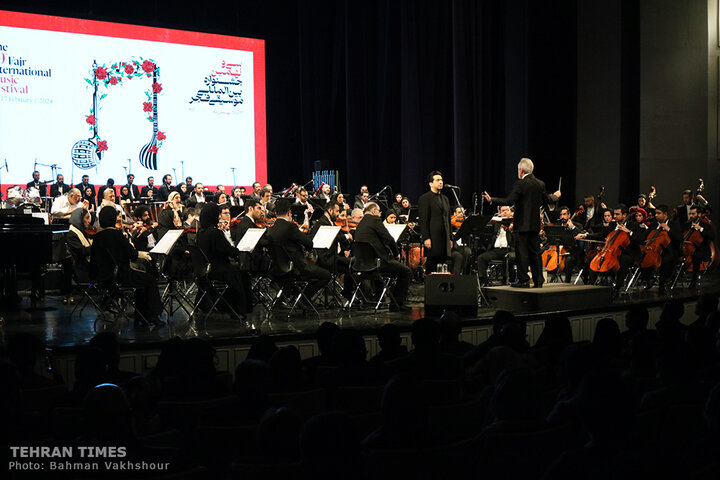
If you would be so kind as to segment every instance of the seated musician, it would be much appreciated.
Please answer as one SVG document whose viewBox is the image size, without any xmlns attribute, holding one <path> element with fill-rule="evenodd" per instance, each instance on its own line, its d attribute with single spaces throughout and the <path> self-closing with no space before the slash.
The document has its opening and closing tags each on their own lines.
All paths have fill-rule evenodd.
<svg viewBox="0 0 720 480">
<path fill-rule="evenodd" d="M 50 190 L 50 196 L 54 198 L 65 194 L 71 189 L 71 185 L 64 184 L 64 177 L 61 173 L 56 176 L 56 183 L 52 184 Z"/>
<path fill-rule="evenodd" d="M 170 230 L 179 228 L 183 228 L 183 207 L 180 195 L 178 192 L 171 192 L 168 198 L 168 201 L 158 215 L 157 239 L 158 241 Z"/>
<path fill-rule="evenodd" d="M 94 188 L 95 187 L 89 186 L 82 189 L 81 187 L 80 189 L 82 196 L 82 202 L 87 201 L 89 206 L 88 210 L 91 212 L 95 212 L 97 206 L 96 203 L 96 198 Z"/>
<path fill-rule="evenodd" d="M 331 201 L 332 197 L 332 190 L 330 184 L 324 183 L 322 186 L 321 190 L 316 196 L 319 200 L 323 200 L 325 203 L 329 203 Z"/>
<path fill-rule="evenodd" d="M 231 236 L 230 226 L 230 222 L 232 218 L 230 215 L 230 208 L 229 204 L 218 204 L 218 208 L 220 212 L 218 222 L 218 228 L 224 235 L 229 244 L 234 245 Z"/>
<path fill-rule="evenodd" d="M 197 232 L 199 228 L 199 220 L 201 209 L 197 208 L 189 208 L 185 210 L 187 215 L 183 222 L 183 227 L 186 233 L 184 237 L 189 245 L 197 245 Z"/>
<path fill-rule="evenodd" d="M 250 290 L 249 279 L 243 274 L 238 266 L 230 262 L 231 257 L 237 259 L 241 252 L 235 248 L 227 241 L 223 232 L 218 229 L 219 208 L 216 203 L 208 202 L 202 208 L 199 223 L 200 229 L 197 235 L 197 244 L 207 258 L 210 264 L 209 278 L 227 283 L 229 287 L 224 298 L 243 319 L 247 313 L 252 312 L 252 303 L 247 294 Z"/>
<path fill-rule="evenodd" d="M 194 190 L 187 199 L 186 204 L 187 207 L 195 207 L 199 204 L 206 203 L 207 201 L 205 193 L 204 185 L 201 183 L 197 183 L 194 188 Z M 202 207 L 202 205 L 199 206 Z"/>
<path fill-rule="evenodd" d="M 114 183 L 114 179 L 112 178 L 108 178 L 106 184 L 99 187 L 98 190 L 98 198 L 100 199 L 104 198 L 104 194 L 105 190 L 109 189 L 112 190 L 114 195 L 116 195 L 116 193 Z"/>
<path fill-rule="evenodd" d="M 628 234 L 630 238 L 630 242 L 627 248 L 620 253 L 619 264 L 619 268 L 616 275 L 615 284 L 615 290 L 619 291 L 622 287 L 624 281 L 630 267 L 639 261 L 642 255 L 640 245 L 644 243 L 645 234 L 636 222 L 628 222 L 628 207 L 624 204 L 618 204 L 613 211 L 613 216 L 616 224 L 615 231 L 619 230 Z M 576 236 L 576 239 L 606 240 L 608 237 L 602 238 L 597 234 L 591 234 L 585 233 Z M 596 277 L 595 272 L 591 272 L 588 278 L 592 283 Z"/>
<path fill-rule="evenodd" d="M 238 245 L 248 230 L 252 228 L 264 228 L 265 216 L 262 205 L 256 200 L 249 199 L 245 201 L 245 214 L 237 224 L 231 227 L 231 234 L 232 244 L 236 246 Z M 269 261 L 266 255 L 263 255 L 261 247 L 265 246 L 268 242 L 266 233 L 260 239 L 252 253 L 242 252 L 239 258 L 239 262 L 243 270 L 255 272 L 267 272 L 269 265 Z"/>
<path fill-rule="evenodd" d="M 232 194 L 230 198 L 230 202 L 231 206 L 244 207 L 244 201 L 242 197 L 243 193 L 242 194 L 243 190 L 239 187 L 234 187 L 232 190 Z"/>
<path fill-rule="evenodd" d="M 366 206 L 364 215 L 357 227 L 354 237 L 355 241 L 370 244 L 381 261 L 380 268 L 381 272 L 392 275 L 396 277 L 396 283 L 392 294 L 399 305 L 391 304 L 390 311 L 411 311 L 405 304 L 407 297 L 412 271 L 406 266 L 396 260 L 399 254 L 399 250 L 394 239 L 389 233 L 382 222 L 380 208 L 377 203 L 371 202 Z"/>
<path fill-rule="evenodd" d="M 370 202 L 369 196 L 369 192 L 367 190 L 362 192 L 359 196 L 356 196 L 356 199 L 354 204 L 354 208 L 361 208 L 364 212 Z M 363 188 L 367 189 L 367 187 Z"/>
<path fill-rule="evenodd" d="M 649 227 L 650 231 L 659 230 L 667 232 L 670 238 L 670 244 L 662 250 L 661 264 L 659 270 L 659 277 L 658 292 L 661 296 L 666 294 L 666 286 L 672 275 L 674 268 L 683 252 L 682 245 L 682 226 L 676 221 L 670 221 L 670 214 L 668 205 L 658 205 L 655 209 L 655 220 Z M 643 277 L 647 279 L 653 273 L 652 269 L 645 269 L 642 273 Z M 647 288 L 652 287 L 652 282 L 647 282 Z"/>
<path fill-rule="evenodd" d="M 123 185 L 120 190 L 120 204 L 122 205 L 133 202 L 133 200 L 131 196 L 130 189 L 127 185 Z"/>
<path fill-rule="evenodd" d="M 118 278 L 120 282 L 131 285 L 139 285 L 135 292 L 135 309 L 143 315 L 135 315 L 135 326 L 144 326 L 143 316 L 146 321 L 155 326 L 165 325 L 158 317 L 162 312 L 162 305 L 157 282 L 150 274 L 136 270 L 131 267 L 131 262 L 140 258 L 150 261 L 150 256 L 145 252 L 139 252 L 134 248 L 120 231 L 115 228 L 118 215 L 116 209 L 104 208 L 99 211 L 99 223 L 101 230 L 95 235 L 91 250 L 91 262 L 90 267 L 91 277 L 100 281 L 112 280 L 113 270 L 117 266 L 118 272 Z"/>
<path fill-rule="evenodd" d="M 409 219 L 410 207 L 411 206 L 410 201 L 407 197 L 403 197 L 401 201 L 400 208 L 395 211 L 398 216 L 398 218 L 401 223 L 408 223 Z"/>
<path fill-rule="evenodd" d="M 272 199 L 272 189 L 261 189 L 260 196 L 259 200 L 267 218 L 273 218 L 276 216 L 275 209 L 275 203 Z"/>
<path fill-rule="evenodd" d="M 395 212 L 391 210 L 386 214 L 383 224 L 395 224 L 397 220 L 397 216 Z"/>
<path fill-rule="evenodd" d="M 26 190 L 33 188 L 37 189 L 41 196 L 47 196 L 47 186 L 46 182 L 40 182 L 40 175 L 39 171 L 35 170 L 32 174 L 32 180 L 26 184 Z"/>
<path fill-rule="evenodd" d="M 89 209 L 91 204 L 86 200 L 81 202 L 81 192 L 76 188 L 72 188 L 67 194 L 57 198 L 53 202 L 51 213 L 53 219 L 69 219 L 73 212 L 78 209 Z"/>
<path fill-rule="evenodd" d="M 514 262 L 514 248 L 511 224 L 505 224 L 499 221 L 493 221 L 494 236 L 491 244 L 487 251 L 478 256 L 477 265 L 478 278 L 481 284 L 487 284 L 487 268 L 490 261 L 504 259 L 508 254 L 510 262 Z M 501 206 L 498 215 L 500 217 L 510 219 L 514 216 L 510 206 Z"/>
<path fill-rule="evenodd" d="M 692 257 L 693 276 L 690 283 L 689 288 L 695 288 L 700 275 L 700 264 L 711 261 L 711 243 L 714 241 L 715 235 L 714 227 L 706 219 L 702 218 L 704 211 L 704 207 L 693 205 L 690 209 L 688 221 L 684 226 L 684 231 L 689 233 L 690 229 L 700 232 L 702 237 L 702 241 L 698 247 L 694 251 Z"/>
<path fill-rule="evenodd" d="M 334 195 L 333 194 L 332 201 L 333 201 L 339 205 L 340 209 L 341 212 L 346 211 L 344 212 L 350 213 L 351 209 L 350 205 L 346 202 L 345 197 L 343 193 L 338 193 Z"/>
<path fill-rule="evenodd" d="M 340 230 L 332 244 L 328 249 L 317 250 L 318 254 L 317 260 L 317 264 L 329 271 L 333 271 L 344 275 L 344 280 L 342 294 L 345 299 L 349 301 L 352 297 L 352 290 L 353 284 L 349 272 L 349 263 L 348 256 L 350 249 L 350 245 L 351 235 Z M 323 215 L 314 223 L 307 236 L 312 240 L 319 230 L 321 226 L 334 226 L 340 214 L 340 208 L 337 203 L 331 202 L 326 204 Z"/>
<path fill-rule="evenodd" d="M 154 186 L 154 177 L 150 176 L 147 180 L 147 185 L 142 188 L 141 193 L 141 197 L 147 199 L 151 201 L 155 201 L 158 196 L 158 188 Z"/>
<path fill-rule="evenodd" d="M 569 254 L 565 260 L 565 280 L 564 278 L 565 283 L 571 283 L 572 275 L 574 270 L 582 268 L 584 261 L 582 248 L 573 240 L 572 244 L 564 245 L 563 246 L 569 249 Z M 569 230 L 573 238 L 583 232 L 571 219 L 571 213 L 569 207 L 561 207 L 559 210 L 559 224 L 563 226 Z"/>
<path fill-rule="evenodd" d="M 276 203 L 275 210 L 277 218 L 272 228 L 268 229 L 267 234 L 269 243 L 284 248 L 293 263 L 293 267 L 303 279 L 309 282 L 304 294 L 310 299 L 329 282 L 331 276 L 329 271 L 309 261 L 305 256 L 305 252 L 311 252 L 313 248 L 313 243 L 307 234 L 301 233 L 298 226 L 292 221 L 291 204 L 289 200 L 280 198 Z"/>
<path fill-rule="evenodd" d="M 89 269 L 92 239 L 88 234 L 92 227 L 92 216 L 88 210 L 84 208 L 79 208 L 74 210 L 70 217 L 70 224 L 69 231 L 65 236 L 67 247 L 71 257 L 78 280 L 82 282 L 90 282 Z"/>
<path fill-rule="evenodd" d="M 155 228 L 157 225 L 152 220 L 149 208 L 144 205 L 140 205 L 134 210 L 133 214 L 138 221 L 136 224 L 136 228 L 132 231 L 131 239 L 133 244 L 138 251 L 149 251 L 156 244 L 155 235 Z"/>
<path fill-rule="evenodd" d="M 582 206 L 582 210 L 575 216 L 575 224 L 579 225 L 582 230 L 589 230 L 601 224 L 603 220 L 603 212 L 606 208 L 605 204 L 596 205 L 596 199 L 592 194 L 588 193 L 584 197 L 584 202 Z"/>
<path fill-rule="evenodd" d="M 693 204 L 693 192 L 690 190 L 684 190 L 682 193 L 682 199 L 683 203 L 675 207 L 676 215 L 679 220 L 681 224 L 685 225 L 689 220 L 690 213 L 690 209 Z"/>
<path fill-rule="evenodd" d="M 174 190 L 171 184 L 172 182 L 172 175 L 166 173 L 163 177 L 163 184 L 159 187 L 157 197 L 157 201 L 166 202 L 169 200 L 169 196 Z"/>
<path fill-rule="evenodd" d="M 396 215 L 398 215 L 402 208 L 402 202 L 403 196 L 400 192 L 395 195 L 395 199 L 394 201 L 390 207 L 393 211 L 395 211 Z"/>
<path fill-rule="evenodd" d="M 296 192 L 296 196 L 295 205 L 292 206 L 294 212 L 298 214 L 302 213 L 302 219 L 297 219 L 298 223 L 300 223 L 309 227 L 310 219 L 314 211 L 312 204 L 308 201 L 309 195 L 307 191 L 304 187 L 300 187 Z"/>
<path fill-rule="evenodd" d="M 98 217 L 101 210 L 105 208 L 110 208 L 116 211 L 120 215 L 124 218 L 124 211 L 122 207 L 116 203 L 116 196 L 114 188 L 107 188 L 103 190 L 102 199 L 101 203 L 98 206 Z"/>
</svg>

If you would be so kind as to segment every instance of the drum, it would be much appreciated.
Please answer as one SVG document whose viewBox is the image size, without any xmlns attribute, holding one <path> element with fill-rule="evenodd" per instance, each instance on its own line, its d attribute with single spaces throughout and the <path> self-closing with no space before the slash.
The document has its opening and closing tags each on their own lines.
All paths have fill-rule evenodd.
<svg viewBox="0 0 720 480">
<path fill-rule="evenodd" d="M 24 202 L 25 195 L 22 187 L 18 186 L 14 186 L 7 189 L 7 200 L 11 205 L 16 206 Z"/>
<path fill-rule="evenodd" d="M 409 244 L 408 257 L 408 266 L 413 270 L 418 268 L 425 265 L 422 248 L 421 244 L 417 243 Z"/>
</svg>

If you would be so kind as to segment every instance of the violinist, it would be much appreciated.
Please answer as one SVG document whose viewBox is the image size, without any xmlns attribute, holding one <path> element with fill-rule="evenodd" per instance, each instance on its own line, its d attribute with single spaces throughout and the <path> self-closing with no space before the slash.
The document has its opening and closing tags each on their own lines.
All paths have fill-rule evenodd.
<svg viewBox="0 0 720 480">
<path fill-rule="evenodd" d="M 219 215 L 218 228 L 224 235 L 227 241 L 232 245 L 234 245 L 231 237 L 230 226 L 231 217 L 230 212 L 230 207 L 226 205 L 219 205 L 218 207 L 220 212 Z"/>
<path fill-rule="evenodd" d="M 237 246 L 249 229 L 265 228 L 265 217 L 262 205 L 256 200 L 249 199 L 245 201 L 245 215 L 237 222 L 231 226 L 231 237 L 234 245 Z M 256 272 L 267 272 L 269 265 L 269 258 L 262 254 L 262 247 L 268 244 L 267 236 L 263 235 L 258 242 L 253 252 L 242 252 L 238 260 L 242 270 Z"/>
<path fill-rule="evenodd" d="M 351 210 L 351 208 L 346 201 L 343 193 L 338 193 L 333 196 L 332 201 L 333 201 L 338 204 L 341 212 L 345 211 L 349 214 Z"/>
<path fill-rule="evenodd" d="M 90 205 L 88 201 L 82 201 L 81 192 L 76 188 L 72 188 L 67 194 L 57 198 L 53 203 L 51 211 L 53 219 L 68 219 L 74 211 L 78 209 L 82 210 L 83 209 L 90 210 Z"/>
<path fill-rule="evenodd" d="M 147 178 L 147 185 L 142 188 L 141 193 L 141 198 L 148 199 L 153 202 L 158 196 L 158 188 L 154 186 L 154 178 L 155 177 L 151 176 Z"/>
<path fill-rule="evenodd" d="M 402 202 L 403 198 L 402 194 L 398 193 L 395 195 L 395 199 L 393 203 L 390 208 L 399 216 L 401 214 L 402 210 Z"/>
<path fill-rule="evenodd" d="M 391 224 L 389 225 L 395 224 L 397 220 L 397 216 L 394 211 L 390 210 L 392 211 L 387 212 L 386 216 L 385 217 L 384 224 Z"/>
<path fill-rule="evenodd" d="M 292 206 L 293 216 L 298 216 L 295 220 L 299 223 L 308 227 L 310 226 L 310 219 L 314 211 L 312 204 L 308 201 L 309 195 L 307 191 L 304 187 L 300 187 L 296 192 L 296 200 L 294 205 Z"/>
<path fill-rule="evenodd" d="M 272 199 L 272 190 L 270 189 L 263 188 L 260 193 L 259 201 L 265 213 L 266 218 L 275 218 L 275 203 Z"/>
<path fill-rule="evenodd" d="M 451 226 L 455 234 L 462 225 L 465 219 L 465 212 L 463 207 L 457 206 L 454 211 L 451 217 Z"/>
<path fill-rule="evenodd" d="M 66 243 L 77 279 L 81 282 L 90 282 L 89 267 L 91 248 L 93 239 L 90 233 L 94 234 L 92 227 L 92 217 L 89 211 L 84 208 L 78 208 L 71 213 L 69 230 L 65 237 Z"/>
<path fill-rule="evenodd" d="M 180 192 L 170 192 L 167 202 L 158 216 L 157 241 L 159 241 L 169 230 L 183 228 L 183 206 L 181 200 Z"/>
<path fill-rule="evenodd" d="M 133 244 L 138 251 L 149 251 L 155 244 L 155 239 L 154 235 L 157 224 L 152 221 L 148 207 L 144 205 L 140 205 L 134 210 L 133 214 L 138 221 L 137 226 L 133 231 L 131 236 Z"/>
<path fill-rule="evenodd" d="M 103 198 L 97 210 L 98 214 L 98 218 L 101 211 L 105 208 L 111 208 L 115 210 L 120 216 L 124 218 L 124 211 L 122 207 L 116 203 L 116 194 L 114 188 L 107 188 L 103 190 L 102 196 Z"/>
<path fill-rule="evenodd" d="M 514 244 L 514 240 L 512 230 L 512 223 L 508 224 L 502 221 L 492 221 L 494 233 L 492 242 L 488 250 L 478 256 L 477 265 L 478 278 L 482 286 L 487 284 L 487 267 L 490 261 L 503 259 L 507 257 L 511 263 L 515 261 Z M 510 206 L 505 205 L 500 207 L 497 217 L 505 219 L 509 219 L 513 218 L 513 213 Z"/>
<path fill-rule="evenodd" d="M 664 231 L 669 235 L 670 243 L 662 250 L 661 257 L 661 264 L 659 268 L 659 295 L 666 295 L 666 286 L 671 277 L 673 271 L 682 253 L 682 227 L 678 222 L 670 220 L 669 213 L 669 207 L 666 205 L 658 205 L 655 209 L 655 221 L 649 226 L 650 232 L 648 235 L 649 240 L 653 230 Z M 642 271 L 643 278 L 648 279 L 654 269 L 648 268 Z M 651 288 L 652 282 L 648 281 L 645 288 Z"/>
<path fill-rule="evenodd" d="M 314 197 L 322 201 L 327 204 L 331 201 L 332 194 L 332 190 L 330 184 L 324 183 L 322 186 L 321 191 Z"/>
<path fill-rule="evenodd" d="M 688 222 L 683 226 L 686 233 L 684 237 L 686 242 L 691 242 L 696 247 L 692 253 L 692 263 L 693 275 L 690 283 L 689 288 L 695 288 L 700 275 L 700 267 L 702 263 L 711 261 L 711 244 L 715 237 L 714 227 L 707 220 L 702 218 L 705 208 L 694 205 L 690 207 Z M 699 232 L 701 239 L 699 237 L 697 242 L 693 242 L 693 235 L 698 235 L 694 232 Z"/>
<path fill-rule="evenodd" d="M 349 270 L 349 263 L 350 241 L 353 237 L 348 233 L 344 233 L 341 228 L 329 249 L 318 250 L 317 264 L 326 269 L 334 272 L 338 275 L 343 274 L 344 276 L 342 295 L 348 301 L 352 298 L 353 288 L 353 284 Z M 336 203 L 330 201 L 325 207 L 322 215 L 314 224 L 307 236 L 312 240 L 322 226 L 335 226 L 340 213 L 340 206 Z"/>
<path fill-rule="evenodd" d="M 188 245 L 197 245 L 197 234 L 199 227 L 199 220 L 201 209 L 196 207 L 192 208 L 188 208 L 186 211 L 187 216 L 183 222 L 183 226 L 185 233 L 184 237 Z"/>
<path fill-rule="evenodd" d="M 240 188 L 242 187 L 234 187 L 232 190 L 232 194 L 230 200 L 231 206 L 244 207 L 244 201 L 242 197 L 243 193 L 243 189 Z"/>
</svg>

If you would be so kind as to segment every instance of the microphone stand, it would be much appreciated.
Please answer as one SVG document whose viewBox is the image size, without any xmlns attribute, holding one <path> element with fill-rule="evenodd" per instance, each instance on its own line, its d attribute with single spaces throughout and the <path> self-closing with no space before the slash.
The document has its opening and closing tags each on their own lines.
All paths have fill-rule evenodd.
<svg viewBox="0 0 720 480">
<path fill-rule="evenodd" d="M 447 187 L 450 188 L 452 192 L 458 206 L 461 207 L 464 211 L 464 208 L 460 202 L 460 201 L 456 192 L 455 189 L 460 187 Z"/>
<path fill-rule="evenodd" d="M 230 167 L 231 171 L 232 171 L 233 181 L 233 189 L 237 184 L 236 185 L 236 180 L 235 173 L 236 167 Z M 183 177 L 184 175 L 184 170 L 183 172 Z M 181 164 L 183 163 L 181 160 Z"/>
</svg>

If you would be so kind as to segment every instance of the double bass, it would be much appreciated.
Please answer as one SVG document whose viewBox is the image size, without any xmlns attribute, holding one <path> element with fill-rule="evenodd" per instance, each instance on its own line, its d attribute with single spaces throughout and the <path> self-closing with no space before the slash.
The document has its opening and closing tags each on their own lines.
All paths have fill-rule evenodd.
<svg viewBox="0 0 720 480">
<path fill-rule="evenodd" d="M 620 264 L 620 256 L 630 243 L 630 236 L 625 231 L 618 229 L 608 234 L 606 238 L 605 243 L 601 250 L 595 255 L 590 264 L 591 270 L 600 273 L 610 272 L 615 273 L 619 270 Z"/>
</svg>

